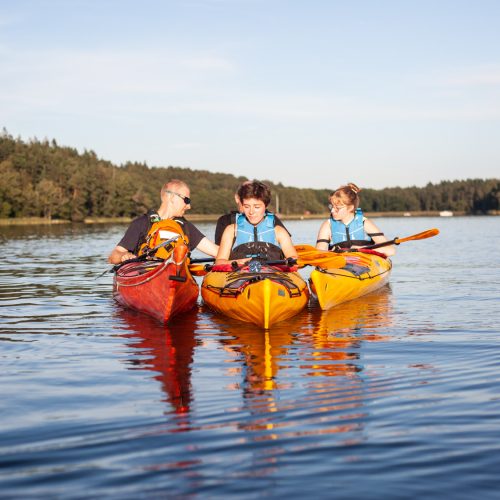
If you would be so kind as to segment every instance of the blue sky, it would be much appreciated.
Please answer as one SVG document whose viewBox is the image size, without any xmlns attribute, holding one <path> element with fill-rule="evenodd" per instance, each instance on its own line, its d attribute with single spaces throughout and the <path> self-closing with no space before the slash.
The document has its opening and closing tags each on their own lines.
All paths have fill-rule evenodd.
<svg viewBox="0 0 500 500">
<path fill-rule="evenodd" d="M 0 125 L 17 138 L 55 139 L 61 145 L 94 150 L 99 157 L 115 162 L 144 161 L 151 166 L 179 166 L 270 180 L 297 187 L 332 188 L 351 180 L 362 187 L 410 186 L 455 179 L 500 177 L 500 2 L 493 0 L 343 0 L 142 0 L 0 0 Z"/>
</svg>

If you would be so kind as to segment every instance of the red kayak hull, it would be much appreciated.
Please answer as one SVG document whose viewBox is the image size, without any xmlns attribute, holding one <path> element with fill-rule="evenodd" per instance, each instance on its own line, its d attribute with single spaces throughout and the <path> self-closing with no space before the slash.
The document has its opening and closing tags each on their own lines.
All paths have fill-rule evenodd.
<svg viewBox="0 0 500 500">
<path fill-rule="evenodd" d="M 113 298 L 122 305 L 149 315 L 163 323 L 167 323 L 173 316 L 189 310 L 194 307 L 197 301 L 199 291 L 197 283 L 189 272 L 185 264 L 178 266 L 172 262 L 159 261 L 133 262 L 122 266 L 116 271 L 113 284 Z"/>
</svg>

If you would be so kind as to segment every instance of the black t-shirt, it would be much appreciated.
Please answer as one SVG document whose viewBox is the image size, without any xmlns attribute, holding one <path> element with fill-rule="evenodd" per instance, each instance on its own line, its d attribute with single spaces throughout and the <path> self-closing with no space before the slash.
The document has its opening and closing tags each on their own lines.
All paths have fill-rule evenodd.
<svg viewBox="0 0 500 500">
<path fill-rule="evenodd" d="M 145 214 L 138 217 L 132 221 L 118 245 L 125 248 L 136 255 L 139 247 L 145 240 L 150 228 L 149 215 Z M 196 226 L 182 217 L 174 218 L 181 225 L 189 240 L 189 249 L 190 251 L 194 250 L 205 236 L 205 235 L 198 230 Z"/>
<path fill-rule="evenodd" d="M 214 240 L 216 245 L 220 245 L 221 241 L 222 235 L 227 226 L 235 223 L 237 211 L 231 211 L 230 213 L 222 215 L 217 221 L 215 231 Z M 275 226 L 281 226 L 290 234 L 280 219 L 274 214 Z"/>
</svg>

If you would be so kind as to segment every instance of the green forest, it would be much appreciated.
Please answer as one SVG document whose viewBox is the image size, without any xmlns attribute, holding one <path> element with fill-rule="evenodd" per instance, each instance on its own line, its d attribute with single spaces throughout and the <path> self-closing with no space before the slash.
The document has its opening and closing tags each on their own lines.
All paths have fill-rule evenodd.
<svg viewBox="0 0 500 500">
<path fill-rule="evenodd" d="M 192 214 L 221 214 L 234 208 L 234 192 L 245 177 L 177 167 L 150 167 L 144 163 L 128 163 L 118 166 L 100 158 L 92 151 L 79 152 L 73 148 L 60 146 L 54 141 L 33 139 L 26 141 L 13 137 L 4 129 L 0 136 L 0 218 L 40 217 L 78 221 L 93 217 L 134 217 L 158 206 L 160 188 L 168 180 L 174 178 L 186 181 L 191 188 Z M 419 212 L 449 210 L 469 214 L 499 213 L 500 205 L 500 179 L 467 179 L 428 184 L 424 187 L 394 187 L 377 190 L 365 189 L 361 193 L 363 210 L 367 212 Z M 273 203 L 279 196 L 279 210 L 282 215 L 325 214 L 330 189 L 302 189 L 290 187 L 260 179 L 270 185 L 273 193 Z"/>
</svg>

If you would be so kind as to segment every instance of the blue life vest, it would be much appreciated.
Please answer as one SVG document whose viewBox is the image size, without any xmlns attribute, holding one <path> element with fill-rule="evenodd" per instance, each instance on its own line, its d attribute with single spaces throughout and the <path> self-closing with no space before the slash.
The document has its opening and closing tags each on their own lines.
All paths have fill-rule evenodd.
<svg viewBox="0 0 500 500">
<path fill-rule="evenodd" d="M 362 210 L 358 208 L 355 213 L 352 221 L 347 225 L 330 217 L 331 239 L 330 246 L 339 245 L 342 247 L 349 247 L 352 245 L 358 245 L 365 244 L 372 241 L 364 229 L 364 218 Z"/>
<path fill-rule="evenodd" d="M 273 213 L 266 213 L 261 222 L 255 226 L 248 221 L 244 214 L 236 214 L 235 227 L 235 238 L 230 258 L 233 259 L 251 257 L 260 257 L 270 259 L 280 259 L 282 254 L 276 237 L 275 228 L 275 219 Z"/>
<path fill-rule="evenodd" d="M 270 213 L 267 213 L 259 224 L 255 226 L 248 221 L 244 214 L 238 213 L 235 220 L 236 230 L 236 237 L 234 245 L 235 246 L 242 244 L 253 242 L 264 242 L 273 244 L 277 244 L 275 232 L 275 225 L 274 214 Z"/>
</svg>

